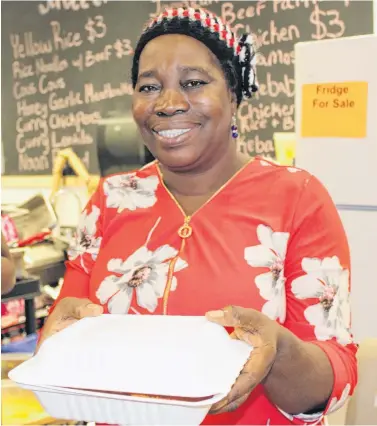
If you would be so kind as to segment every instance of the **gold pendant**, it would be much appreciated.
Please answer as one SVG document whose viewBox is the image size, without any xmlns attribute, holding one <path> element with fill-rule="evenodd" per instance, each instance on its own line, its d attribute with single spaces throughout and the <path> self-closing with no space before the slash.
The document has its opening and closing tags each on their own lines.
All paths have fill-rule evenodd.
<svg viewBox="0 0 377 426">
<path fill-rule="evenodd" d="M 189 224 L 191 217 L 190 218 L 189 216 L 185 218 L 184 223 L 179 229 L 178 232 L 179 237 L 183 239 L 189 238 L 192 234 L 193 230 L 191 226 Z"/>
<path fill-rule="evenodd" d="M 192 234 L 192 227 L 188 224 L 186 223 L 180 227 L 178 231 L 178 235 L 183 239 L 189 238 Z"/>
</svg>

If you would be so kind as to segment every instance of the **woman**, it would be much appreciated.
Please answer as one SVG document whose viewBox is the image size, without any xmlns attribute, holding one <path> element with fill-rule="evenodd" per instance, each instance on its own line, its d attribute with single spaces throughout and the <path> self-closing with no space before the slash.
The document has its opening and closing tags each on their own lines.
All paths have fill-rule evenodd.
<svg viewBox="0 0 377 426">
<path fill-rule="evenodd" d="M 61 294 L 47 322 L 42 339 L 82 317 L 101 313 L 132 314 L 206 315 L 210 320 L 234 328 L 234 336 L 250 342 L 255 348 L 248 363 L 227 398 L 215 405 L 203 424 L 319 424 L 326 413 L 339 407 L 353 390 L 356 382 L 355 346 L 350 335 L 349 288 L 349 252 L 345 234 L 335 207 L 324 188 L 314 177 L 299 169 L 279 166 L 259 158 L 251 159 L 237 153 L 235 115 L 242 98 L 249 98 L 257 89 L 255 73 L 255 52 L 248 36 L 236 41 L 232 32 L 214 15 L 201 9 L 171 9 L 147 24 L 135 51 L 132 74 L 134 88 L 133 113 L 145 143 L 158 160 L 135 172 L 114 175 L 103 179 L 84 211 L 79 227 L 77 245 L 71 256 Z"/>
</svg>

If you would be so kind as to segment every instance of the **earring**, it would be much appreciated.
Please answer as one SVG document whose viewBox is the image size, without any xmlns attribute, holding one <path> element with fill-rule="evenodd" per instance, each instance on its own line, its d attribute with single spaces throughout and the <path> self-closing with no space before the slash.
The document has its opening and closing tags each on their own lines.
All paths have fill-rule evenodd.
<svg viewBox="0 0 377 426">
<path fill-rule="evenodd" d="M 238 128 L 236 122 L 236 117 L 237 116 L 233 115 L 232 120 L 232 124 L 231 128 L 232 136 L 234 139 L 238 138 Z"/>
</svg>

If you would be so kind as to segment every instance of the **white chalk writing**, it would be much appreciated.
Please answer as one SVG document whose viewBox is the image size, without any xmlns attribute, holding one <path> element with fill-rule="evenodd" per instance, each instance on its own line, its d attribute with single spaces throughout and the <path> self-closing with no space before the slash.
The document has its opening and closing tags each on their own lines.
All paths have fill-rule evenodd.
<svg viewBox="0 0 377 426">
<path fill-rule="evenodd" d="M 51 40 L 38 40 L 34 39 L 32 32 L 26 32 L 21 35 L 17 34 L 10 34 L 10 43 L 12 47 L 13 57 L 15 60 L 19 59 L 23 59 L 29 57 L 34 57 L 43 54 L 50 54 L 53 50 L 53 46 Z"/>
<path fill-rule="evenodd" d="M 102 118 L 99 112 L 90 113 L 86 113 L 81 111 L 75 113 L 70 111 L 68 114 L 62 114 L 52 113 L 49 117 L 49 128 L 53 130 L 64 129 L 74 127 L 76 132 L 80 132 L 83 126 L 88 126 L 96 123 Z"/>
<path fill-rule="evenodd" d="M 133 95 L 133 89 L 131 83 L 121 83 L 118 87 L 114 87 L 109 83 L 105 83 L 100 90 L 96 91 L 94 85 L 91 83 L 89 83 L 84 85 L 84 100 L 86 104 L 99 102 L 104 100 L 127 95 Z"/>
<path fill-rule="evenodd" d="M 50 164 L 49 159 L 47 155 L 40 155 L 31 157 L 25 153 L 22 153 L 18 155 L 19 172 L 27 171 L 40 172 L 45 171 L 50 169 Z"/>
<path fill-rule="evenodd" d="M 59 138 L 56 132 L 51 132 L 51 147 L 54 149 L 63 149 L 68 147 L 84 145 L 90 145 L 94 142 L 93 137 L 89 134 L 83 129 L 79 131 L 75 132 L 72 134 L 63 136 Z"/>
<path fill-rule="evenodd" d="M 16 102 L 15 144 L 18 155 L 18 168 L 20 172 L 49 170 L 59 150 L 69 147 L 80 147 L 93 145 L 95 141 L 91 130 L 101 118 L 101 112 L 85 110 L 86 105 L 97 103 L 119 97 L 132 95 L 133 89 L 129 82 L 115 84 L 104 82 L 97 86 L 90 82 L 79 85 L 74 91 L 71 87 L 71 80 L 67 81 L 70 75 L 65 73 L 70 70 L 82 71 L 108 62 L 113 59 L 118 60 L 133 53 L 131 40 L 118 38 L 100 47 L 96 46 L 97 41 L 106 38 L 107 28 L 103 15 L 93 15 L 85 18 L 81 28 L 64 25 L 64 21 L 54 19 L 49 22 L 51 32 L 50 39 L 37 36 L 31 31 L 21 33 L 11 32 L 9 39 L 13 57 L 12 68 L 13 85 L 12 90 L 13 97 Z M 38 4 L 38 11 L 42 16 L 54 11 L 77 11 L 100 6 L 106 2 L 51 1 Z M 89 151 L 81 155 L 88 167 L 90 163 Z M 78 53 L 72 57 L 71 52 L 67 58 L 65 53 L 77 49 Z"/>
<path fill-rule="evenodd" d="M 257 56 L 257 66 L 270 67 L 277 64 L 290 66 L 294 64 L 294 52 L 293 50 L 286 52 L 280 49 L 275 50 L 271 50 L 265 54 L 259 53 Z"/>
<path fill-rule="evenodd" d="M 85 25 L 85 29 L 87 32 L 87 38 L 89 42 L 93 44 L 97 38 L 98 39 L 104 38 L 107 32 L 107 27 L 104 21 L 104 20 L 103 16 L 99 15 L 98 15 L 93 18 L 89 17 L 87 22 Z"/>
<path fill-rule="evenodd" d="M 71 108 L 83 104 L 81 97 L 81 93 L 77 92 L 69 91 L 68 95 L 64 95 L 60 98 L 55 92 L 51 93 L 48 99 L 48 106 L 51 111 L 57 111 L 62 110 L 67 108 Z"/>
<path fill-rule="evenodd" d="M 76 1 L 78 0 L 47 0 L 46 2 L 38 4 L 38 11 L 40 15 L 45 15 L 54 10 L 59 11 L 75 11 L 86 10 L 92 7 L 100 7 L 105 4 L 106 4 L 108 0 L 96 0 L 90 1 L 82 0 Z"/>
<path fill-rule="evenodd" d="M 258 50 L 257 59 L 259 90 L 252 102 L 243 102 L 238 111 L 238 123 L 240 138 L 238 145 L 240 151 L 251 154 L 274 155 L 273 133 L 281 131 L 294 132 L 294 100 L 295 82 L 293 76 L 293 67 L 295 62 L 294 47 L 295 42 L 303 41 L 308 37 L 314 40 L 321 40 L 327 38 L 338 38 L 345 34 L 346 26 L 341 14 L 341 9 L 349 7 L 350 1 L 338 2 L 341 6 L 329 8 L 325 2 L 320 0 L 277 0 L 267 1 L 262 0 L 251 2 L 221 2 L 221 15 L 224 20 L 239 37 L 243 33 L 253 33 Z M 304 9 L 308 11 L 302 16 L 308 16 L 309 20 L 302 20 L 294 19 L 297 9 Z"/>
<path fill-rule="evenodd" d="M 320 9 L 317 4 L 314 9 L 310 16 L 310 21 L 315 27 L 315 33 L 312 34 L 312 38 L 315 40 L 321 40 L 325 38 L 337 38 L 343 36 L 345 29 L 345 24 L 340 18 L 340 14 L 338 10 L 332 10 L 324 11 Z M 328 24 L 322 21 L 322 18 L 328 18 Z"/>
<path fill-rule="evenodd" d="M 12 64 L 12 74 L 14 79 L 24 79 L 35 76 L 34 75 L 34 71 L 33 66 L 29 64 L 25 64 L 21 61 L 14 61 Z"/>
<path fill-rule="evenodd" d="M 115 63 L 123 64 L 122 60 L 132 55 L 134 51 L 128 32 L 111 37 L 110 25 L 106 21 L 108 11 L 104 7 L 109 1 L 65 0 L 36 1 L 36 10 L 47 31 L 41 32 L 11 30 L 7 40 L 11 49 L 12 60 L 11 67 L 12 84 L 10 88 L 14 99 L 17 116 L 14 125 L 16 135 L 14 139 L 20 172 L 42 172 L 50 169 L 59 150 L 70 146 L 75 147 L 86 165 L 90 166 L 90 146 L 95 143 L 94 128 L 108 107 L 122 103 L 125 96 L 128 100 L 133 93 L 132 85 L 127 81 L 112 80 L 112 73 L 105 73 Z M 274 155 L 273 132 L 294 131 L 294 98 L 295 82 L 293 76 L 293 68 L 295 61 L 294 44 L 308 39 L 317 40 L 341 37 L 346 33 L 346 26 L 342 14 L 344 9 L 350 7 L 350 0 L 340 1 L 329 7 L 324 0 L 257 0 L 250 2 L 235 2 L 215 0 L 172 1 L 152 0 L 154 4 L 150 17 L 155 17 L 167 7 L 204 7 L 218 11 L 223 19 L 238 36 L 242 33 L 253 33 L 260 51 L 257 56 L 259 90 L 252 102 L 242 102 L 237 113 L 239 133 L 238 146 L 239 150 L 250 155 L 260 154 L 267 157 Z M 92 79 L 92 75 L 101 75 L 101 79 Z M 124 69 L 127 74 L 128 59 Z"/>
<path fill-rule="evenodd" d="M 36 75 L 52 73 L 56 73 L 57 74 L 62 72 L 69 68 L 69 62 L 65 59 L 60 59 L 59 55 L 55 54 L 50 60 L 45 58 L 39 58 L 35 60 L 35 71 Z"/>
<path fill-rule="evenodd" d="M 71 48 L 78 47 L 82 45 L 83 41 L 79 32 L 73 32 L 69 31 L 67 32 L 62 29 L 60 22 L 56 21 L 50 22 L 52 32 L 53 40 L 53 44 L 56 51 L 62 50 L 63 51 Z"/>
<path fill-rule="evenodd" d="M 149 14 L 152 19 L 157 16 L 167 8 L 176 7 L 207 7 L 220 2 L 222 0 L 196 0 L 178 1 L 168 2 L 160 0 L 152 0 L 152 3 L 155 3 L 155 11 Z"/>
</svg>

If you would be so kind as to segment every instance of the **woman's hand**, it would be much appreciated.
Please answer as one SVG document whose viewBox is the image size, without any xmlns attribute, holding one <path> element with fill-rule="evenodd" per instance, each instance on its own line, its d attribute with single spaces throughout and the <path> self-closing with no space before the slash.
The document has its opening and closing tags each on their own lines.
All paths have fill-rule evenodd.
<svg viewBox="0 0 377 426">
<path fill-rule="evenodd" d="M 92 303 L 89 299 L 83 299 L 71 297 L 68 297 L 61 300 L 56 306 L 51 314 L 48 318 L 43 328 L 41 337 L 38 343 L 35 353 L 37 352 L 42 344 L 47 338 L 83 318 L 87 317 L 100 316 L 103 312 L 103 307 Z"/>
<path fill-rule="evenodd" d="M 232 337 L 242 340 L 250 344 L 253 348 L 251 355 L 228 395 L 222 400 L 212 406 L 211 410 L 211 414 L 218 414 L 229 411 L 233 411 L 243 404 L 256 386 L 264 380 L 269 373 L 276 358 L 277 352 L 279 329 L 279 325 L 274 321 L 263 314 L 255 310 L 238 307 L 227 307 L 220 311 L 213 311 L 206 314 L 208 320 L 226 327 L 234 327 L 234 331 Z"/>
</svg>

